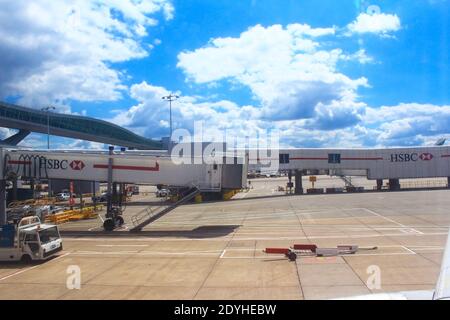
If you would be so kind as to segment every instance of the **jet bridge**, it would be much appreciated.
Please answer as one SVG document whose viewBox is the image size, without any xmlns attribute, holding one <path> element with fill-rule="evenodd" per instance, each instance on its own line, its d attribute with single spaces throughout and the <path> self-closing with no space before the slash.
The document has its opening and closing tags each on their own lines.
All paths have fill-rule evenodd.
<svg viewBox="0 0 450 320">
<path fill-rule="evenodd" d="M 107 218 L 116 218 L 117 215 L 111 205 L 112 192 L 111 187 L 113 183 L 145 184 L 152 185 L 164 185 L 187 190 L 198 190 L 198 192 L 220 192 L 224 189 L 231 188 L 241 188 L 246 185 L 247 165 L 245 160 L 233 156 L 235 164 L 230 165 L 230 161 L 219 161 L 208 164 L 203 161 L 194 161 L 190 164 L 176 164 L 169 155 L 158 155 L 121 152 L 114 152 L 111 147 L 109 152 L 92 150 L 80 151 L 38 150 L 8 149 L 0 149 L 0 164 L 2 169 L 0 177 L 0 226 L 6 222 L 6 192 L 5 187 L 6 181 L 19 178 L 32 179 L 58 179 L 108 182 L 108 192 L 109 196 Z M 145 225 L 140 224 L 138 230 Z M 155 220 L 153 216 L 149 221 Z M 225 153 L 222 157 L 228 157 Z M 230 176 L 234 177 L 230 182 Z"/>
</svg>

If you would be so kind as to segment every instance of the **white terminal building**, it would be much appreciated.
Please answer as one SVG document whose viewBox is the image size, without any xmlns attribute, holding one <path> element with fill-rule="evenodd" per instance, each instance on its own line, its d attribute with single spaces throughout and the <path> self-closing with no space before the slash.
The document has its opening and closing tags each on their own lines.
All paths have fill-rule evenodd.
<svg viewBox="0 0 450 320">
<path fill-rule="evenodd" d="M 301 176 L 310 174 L 312 172 L 325 172 L 331 175 L 356 175 L 365 176 L 370 180 L 377 180 L 377 185 L 380 190 L 384 179 L 389 180 L 390 189 L 395 190 L 400 188 L 399 179 L 448 177 L 450 183 L 450 147 L 440 146 L 432 146 L 428 147 L 400 148 L 368 149 L 290 149 L 270 150 L 267 159 L 250 157 L 249 170 L 263 170 L 269 166 L 268 161 L 278 161 L 279 170 L 290 172 L 296 176 L 296 193 L 301 193 Z M 255 160 L 261 161 L 254 165 Z M 274 167 L 272 162 L 270 168 Z"/>
</svg>

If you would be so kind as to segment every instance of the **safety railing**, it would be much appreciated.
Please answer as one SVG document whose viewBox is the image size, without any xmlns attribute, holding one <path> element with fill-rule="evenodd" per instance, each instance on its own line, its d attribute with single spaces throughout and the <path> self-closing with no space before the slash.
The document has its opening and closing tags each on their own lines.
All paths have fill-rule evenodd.
<svg viewBox="0 0 450 320">
<path fill-rule="evenodd" d="M 66 222 L 82 220 L 96 218 L 98 215 L 98 211 L 103 210 L 103 206 L 99 206 L 93 207 L 86 207 L 81 209 L 69 210 L 47 216 L 45 219 L 46 222 L 57 224 L 66 223 Z"/>
<path fill-rule="evenodd" d="M 447 180 L 448 179 L 431 179 L 427 180 L 423 179 L 417 179 L 419 180 L 414 180 L 410 181 L 406 180 L 401 180 L 400 183 L 401 189 L 425 189 L 430 188 L 428 189 L 439 188 L 448 188 L 449 186 Z M 387 183 L 380 188 L 383 190 L 389 190 L 389 183 Z M 373 186 L 373 190 L 378 190 L 377 186 Z"/>
<path fill-rule="evenodd" d="M 148 212 L 143 211 L 143 216 L 138 214 L 135 220 L 139 223 L 133 223 L 134 227 L 130 231 L 134 232 L 139 231 L 144 227 L 154 221 L 160 218 L 168 213 L 180 205 L 181 205 L 193 198 L 201 191 L 196 187 L 190 188 L 190 192 L 185 195 L 179 200 L 175 203 L 168 206 L 164 208 L 160 207 L 163 210 L 157 211 L 158 210 L 153 211 L 149 210 Z M 146 217 L 146 219 L 142 221 L 142 217 Z"/>
<path fill-rule="evenodd" d="M 131 221 L 134 226 L 136 226 L 140 224 L 144 219 L 148 219 L 157 212 L 160 207 L 158 207 L 153 209 L 150 207 L 148 207 L 146 208 L 135 215 L 131 217 Z"/>
</svg>

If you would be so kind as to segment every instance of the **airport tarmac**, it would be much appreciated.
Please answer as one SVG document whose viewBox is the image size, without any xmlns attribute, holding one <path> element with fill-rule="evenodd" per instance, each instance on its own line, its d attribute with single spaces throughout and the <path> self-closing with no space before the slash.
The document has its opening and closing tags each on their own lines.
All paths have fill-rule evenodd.
<svg viewBox="0 0 450 320">
<path fill-rule="evenodd" d="M 61 224 L 65 249 L 58 257 L 44 263 L 27 266 L 15 264 L 0 264 L 0 299 L 328 299 L 375 293 L 408 290 L 429 290 L 434 288 L 439 272 L 441 259 L 450 223 L 450 191 L 445 190 L 290 196 L 276 190 L 286 184 L 286 178 L 252 179 L 252 189 L 236 195 L 233 200 L 222 202 L 208 202 L 181 206 L 146 228 L 139 234 L 127 233 L 127 224 L 122 230 L 106 235 L 101 230 L 101 221 L 97 219 Z M 354 244 L 363 247 L 377 246 L 378 250 L 358 252 L 354 255 L 327 258 L 303 257 L 292 263 L 282 256 L 267 255 L 262 251 L 267 247 L 288 247 L 297 243 L 313 243 L 321 247 Z M 77 266 L 81 272 L 81 289 L 67 289 L 69 266 Z M 319 178 L 318 186 L 339 187 L 342 182 L 337 178 Z M 127 223 L 134 214 L 146 208 L 142 205 L 126 207 L 124 216 Z M 374 288 L 370 277 L 375 269 L 380 270 L 381 288 Z M 375 182 L 356 179 L 370 190 Z M 148 199 L 140 196 L 132 201 L 142 201 Z M 303 187 L 309 187 L 306 179 Z"/>
</svg>

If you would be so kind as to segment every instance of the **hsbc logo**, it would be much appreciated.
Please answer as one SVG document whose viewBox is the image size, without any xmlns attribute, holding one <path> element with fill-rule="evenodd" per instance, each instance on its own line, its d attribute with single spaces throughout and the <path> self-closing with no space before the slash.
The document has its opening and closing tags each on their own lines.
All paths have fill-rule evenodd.
<svg viewBox="0 0 450 320">
<path fill-rule="evenodd" d="M 416 162 L 420 160 L 425 161 L 430 161 L 435 157 L 430 153 L 424 153 L 420 154 L 416 153 L 413 153 L 409 154 L 391 154 L 391 162 Z"/>
<path fill-rule="evenodd" d="M 430 161 L 435 157 L 432 154 L 428 153 L 422 153 L 419 157 L 421 160 L 426 161 Z"/>
<path fill-rule="evenodd" d="M 73 160 L 69 165 L 73 170 L 77 171 L 81 171 L 85 166 L 84 162 L 80 160 Z"/>
</svg>

